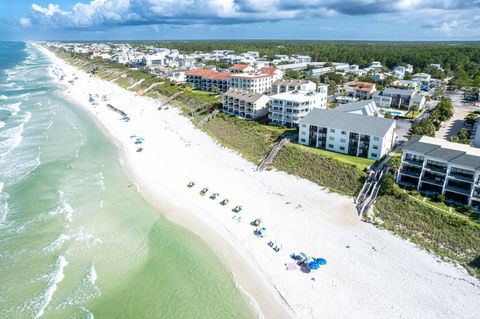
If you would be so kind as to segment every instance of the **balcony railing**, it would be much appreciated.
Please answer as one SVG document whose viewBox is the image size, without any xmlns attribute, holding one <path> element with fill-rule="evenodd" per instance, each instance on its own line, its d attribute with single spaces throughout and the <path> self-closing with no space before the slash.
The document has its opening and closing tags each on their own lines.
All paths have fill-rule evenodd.
<svg viewBox="0 0 480 319">
<path fill-rule="evenodd" d="M 445 188 L 445 190 L 469 196 L 470 194 L 470 189 L 467 189 L 454 186 L 450 185 L 447 185 Z"/>
<path fill-rule="evenodd" d="M 404 159 L 403 162 L 413 165 L 418 166 L 423 166 L 423 160 L 406 159 Z"/>
<path fill-rule="evenodd" d="M 416 170 L 403 168 L 403 169 L 400 170 L 400 174 L 407 175 L 418 178 L 420 176 L 421 172 Z"/>
<path fill-rule="evenodd" d="M 425 167 L 426 169 L 439 173 L 446 174 L 447 170 L 447 168 L 446 167 L 442 167 L 434 165 L 427 164 Z"/>
<path fill-rule="evenodd" d="M 473 175 L 469 175 L 454 173 L 451 171 L 450 170 L 449 176 L 459 180 L 468 182 L 472 182 L 474 181 L 474 177 Z"/>
<path fill-rule="evenodd" d="M 444 187 L 443 186 L 444 182 L 444 179 L 441 179 L 429 177 L 425 177 L 420 180 L 423 182 L 424 182 L 435 185 Z"/>
</svg>

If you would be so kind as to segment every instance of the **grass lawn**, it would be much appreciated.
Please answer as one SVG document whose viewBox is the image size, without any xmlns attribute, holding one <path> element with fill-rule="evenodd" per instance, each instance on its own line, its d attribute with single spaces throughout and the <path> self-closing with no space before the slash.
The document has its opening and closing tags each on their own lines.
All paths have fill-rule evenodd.
<svg viewBox="0 0 480 319">
<path fill-rule="evenodd" d="M 461 216 L 430 207 L 409 197 L 405 192 L 397 197 L 390 194 L 385 194 L 378 197 L 375 206 L 375 215 L 382 220 L 382 226 L 409 240 L 426 249 L 434 252 L 440 256 L 446 257 L 458 262 L 464 266 L 475 276 L 480 277 L 480 225 L 463 216 Z"/>
<path fill-rule="evenodd" d="M 307 179 L 320 185 L 328 188 L 336 192 L 352 196 L 356 194 L 362 186 L 367 173 L 362 170 L 374 161 L 365 162 L 349 156 L 311 148 L 292 143 L 288 143 L 278 154 L 273 163 L 276 168 Z"/>
<path fill-rule="evenodd" d="M 295 147 L 304 151 L 319 155 L 325 157 L 333 159 L 342 163 L 354 166 L 361 171 L 363 171 L 368 167 L 374 164 L 375 162 L 374 160 L 347 155 L 326 150 L 323 150 L 298 144 L 294 144 L 294 148 Z"/>
<path fill-rule="evenodd" d="M 256 122 L 243 120 L 238 118 L 221 113 L 219 113 L 217 117 L 206 124 L 204 130 L 222 144 L 237 151 L 247 159 L 257 164 L 269 153 L 274 143 L 277 139 L 285 130 L 275 130 L 268 128 Z"/>
<path fill-rule="evenodd" d="M 408 112 L 405 117 L 407 119 L 414 119 L 418 117 L 422 112 L 420 111 L 417 111 L 413 112 Z"/>
</svg>

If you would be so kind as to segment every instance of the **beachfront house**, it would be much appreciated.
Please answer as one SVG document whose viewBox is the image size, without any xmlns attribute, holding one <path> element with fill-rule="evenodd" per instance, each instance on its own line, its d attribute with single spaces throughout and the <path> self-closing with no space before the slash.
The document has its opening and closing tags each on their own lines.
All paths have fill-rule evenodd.
<svg viewBox="0 0 480 319">
<path fill-rule="evenodd" d="M 268 112 L 268 107 L 269 99 L 266 95 L 259 93 L 249 91 L 241 90 L 231 88 L 221 96 L 223 101 L 222 110 L 224 113 L 240 117 L 251 120 L 267 116 Z"/>
<path fill-rule="evenodd" d="M 464 205 L 466 204 L 471 205 L 478 211 L 480 208 L 480 149 L 463 144 L 450 142 L 442 139 L 424 136 L 415 136 L 404 147 L 400 166 L 396 176 L 396 182 L 401 185 L 412 187 L 420 191 L 431 194 L 441 194 L 445 196 L 446 201 Z"/>
<path fill-rule="evenodd" d="M 309 113 L 312 109 L 325 109 L 327 106 L 327 94 L 328 90 L 326 85 L 321 85 L 317 90 L 293 91 L 289 91 L 276 94 L 270 96 L 270 100 L 269 117 L 271 120 L 272 125 L 291 127 L 298 127 L 300 120 Z"/>
<path fill-rule="evenodd" d="M 365 116 L 360 114 L 324 109 L 314 109 L 300 121 L 298 143 L 304 145 L 350 155 L 377 160 L 386 155 L 393 147 L 397 137 L 395 131 L 396 124 L 395 120 L 372 116 Z"/>
</svg>

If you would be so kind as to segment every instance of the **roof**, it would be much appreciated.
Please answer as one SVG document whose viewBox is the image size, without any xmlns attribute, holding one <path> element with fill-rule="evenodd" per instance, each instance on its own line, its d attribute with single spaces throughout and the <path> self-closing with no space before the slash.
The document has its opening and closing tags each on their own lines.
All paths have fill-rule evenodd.
<svg viewBox="0 0 480 319">
<path fill-rule="evenodd" d="M 475 148 L 468 145 L 446 141 L 447 140 L 424 136 L 415 136 L 405 145 L 404 150 L 413 152 L 444 161 L 461 166 L 476 169 L 480 169 L 480 149 Z"/>
<path fill-rule="evenodd" d="M 413 95 L 415 92 L 415 90 L 406 88 L 407 89 L 401 88 L 396 88 L 388 87 L 383 90 L 383 95 L 391 94 L 400 95 Z"/>
<path fill-rule="evenodd" d="M 300 123 L 305 123 L 322 127 L 332 128 L 346 131 L 359 133 L 365 135 L 381 137 L 385 136 L 390 129 L 395 126 L 395 120 L 383 118 L 368 116 L 357 114 L 325 109 L 317 109 L 315 108 L 300 121 Z"/>
<path fill-rule="evenodd" d="M 194 68 L 186 72 L 186 76 L 199 76 L 206 79 L 219 80 L 227 81 L 230 76 L 230 74 L 226 72 L 220 72 L 213 70 L 208 70 L 196 68 Z"/>
<path fill-rule="evenodd" d="M 266 95 L 259 93 L 249 91 L 233 89 L 231 88 L 222 95 L 234 98 L 237 98 L 244 101 L 254 103 L 263 97 L 267 97 Z"/>
<path fill-rule="evenodd" d="M 375 108 L 376 108 L 376 104 L 374 100 L 364 100 L 356 102 L 352 102 L 340 105 L 335 108 L 336 111 L 347 112 L 351 112 L 365 109 L 367 107 L 371 106 Z"/>
<path fill-rule="evenodd" d="M 367 82 L 357 81 L 356 84 L 356 86 L 374 86 L 375 84 L 376 83 Z"/>
<path fill-rule="evenodd" d="M 301 80 L 295 79 L 289 80 L 283 79 L 279 79 L 275 81 L 274 80 L 273 85 L 281 85 L 296 86 L 304 84 L 315 83 L 309 80 Z"/>
<path fill-rule="evenodd" d="M 258 70 L 261 72 L 267 74 L 271 76 L 274 75 L 277 69 L 272 67 L 263 67 Z"/>
<path fill-rule="evenodd" d="M 231 70 L 235 71 L 239 71 L 243 70 L 248 67 L 249 67 L 249 65 L 243 64 L 236 64 L 231 67 Z"/>
<path fill-rule="evenodd" d="M 311 101 L 319 96 L 324 96 L 324 93 L 319 92 L 315 91 L 287 91 L 289 92 L 284 92 L 276 94 L 270 95 L 269 97 L 271 100 L 276 99 L 289 101 L 298 102 L 306 102 Z"/>
</svg>

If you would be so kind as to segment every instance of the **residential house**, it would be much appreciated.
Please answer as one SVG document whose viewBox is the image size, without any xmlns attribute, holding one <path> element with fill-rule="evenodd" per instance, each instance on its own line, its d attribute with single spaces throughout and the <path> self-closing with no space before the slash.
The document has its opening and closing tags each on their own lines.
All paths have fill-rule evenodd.
<svg viewBox="0 0 480 319">
<path fill-rule="evenodd" d="M 427 85 L 429 84 L 431 80 L 431 76 L 430 74 L 422 73 L 417 73 L 413 75 L 412 76 L 412 80 L 419 82 L 425 85 Z"/>
<path fill-rule="evenodd" d="M 480 208 L 480 149 L 463 144 L 450 142 L 442 139 L 424 136 L 415 136 L 404 147 L 400 166 L 396 176 L 396 182 L 402 185 L 413 187 L 422 192 L 433 194 L 440 194 L 444 195 L 447 201 L 459 204 L 466 204 L 471 205 L 478 211 Z"/>
<path fill-rule="evenodd" d="M 376 86 L 375 83 L 357 81 L 356 83 L 355 81 L 355 85 L 353 88 L 353 97 L 355 97 L 361 99 L 367 99 L 371 98 L 371 97 L 376 90 Z"/>
<path fill-rule="evenodd" d="M 299 143 L 304 145 L 355 156 L 377 160 L 386 155 L 393 147 L 396 140 L 396 135 L 395 130 L 396 124 L 395 120 L 372 116 L 365 116 L 360 114 L 324 109 L 314 109 L 300 121 L 299 130 Z"/>
<path fill-rule="evenodd" d="M 255 119 L 269 115 L 268 114 L 268 109 L 269 97 L 260 93 L 234 89 L 231 88 L 226 92 L 222 95 L 223 101 L 222 111 L 228 114 L 241 117 L 245 119 Z"/>
</svg>

